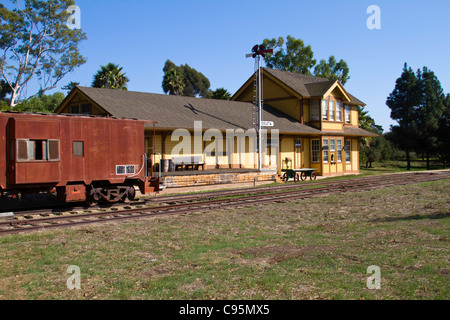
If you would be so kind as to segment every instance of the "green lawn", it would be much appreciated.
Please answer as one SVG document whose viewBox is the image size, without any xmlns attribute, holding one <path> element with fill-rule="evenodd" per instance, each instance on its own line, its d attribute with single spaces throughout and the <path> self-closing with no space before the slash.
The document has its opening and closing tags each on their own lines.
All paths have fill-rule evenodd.
<svg viewBox="0 0 450 320">
<path fill-rule="evenodd" d="M 403 172 L 407 172 L 407 162 L 403 160 L 399 160 L 395 161 L 390 160 L 388 161 L 380 162 L 376 162 L 372 163 L 372 168 L 366 169 L 365 163 L 360 163 L 360 172 L 363 174 L 377 174 L 388 173 Z M 427 170 L 426 165 L 426 160 L 414 159 L 411 163 L 411 171 L 418 171 Z M 443 170 L 442 161 L 438 159 L 430 159 L 430 170 Z"/>
<path fill-rule="evenodd" d="M 449 299 L 449 230 L 450 180 L 445 180 L 357 193 L 346 193 L 303 200 L 227 210 L 219 210 L 180 216 L 161 217 L 129 222 L 82 227 L 0 238 L 0 299 L 267 299 Z M 66 285 L 68 277 L 67 268 L 72 265 L 80 266 L 81 274 L 81 290 L 69 290 Z M 381 290 L 367 289 L 367 268 L 372 265 L 379 266 L 381 271 Z"/>
</svg>

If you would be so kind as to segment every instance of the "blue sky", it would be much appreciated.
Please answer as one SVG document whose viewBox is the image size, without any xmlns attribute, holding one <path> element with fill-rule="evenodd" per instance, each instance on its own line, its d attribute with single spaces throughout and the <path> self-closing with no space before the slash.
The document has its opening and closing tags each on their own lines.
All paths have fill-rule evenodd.
<svg viewBox="0 0 450 320">
<path fill-rule="evenodd" d="M 426 66 L 437 75 L 445 92 L 450 93 L 450 23 L 450 0 L 419 1 L 415 0 L 341 0 L 304 1 L 300 0 L 258 1 L 236 0 L 152 0 L 148 1 L 136 0 L 121 1 L 115 0 L 75 0 L 81 11 L 81 26 L 88 39 L 80 45 L 81 53 L 87 57 L 87 63 L 62 80 L 59 88 L 73 80 L 85 86 L 91 86 L 93 76 L 100 66 L 112 62 L 121 65 L 130 80 L 128 90 L 163 93 L 161 86 L 163 75 L 162 69 L 167 58 L 178 65 L 187 64 L 201 72 L 210 80 L 212 90 L 222 86 L 234 94 L 254 71 L 254 60 L 244 58 L 254 45 L 261 43 L 263 39 L 290 35 L 301 40 L 312 47 L 316 60 L 325 59 L 332 55 L 349 63 L 351 78 L 345 86 L 348 91 L 366 103 L 370 115 L 387 131 L 393 122 L 390 118 L 390 111 L 385 104 L 387 96 L 394 89 L 395 81 L 400 75 L 405 61 L 415 70 Z M 365 24 L 370 15 L 366 11 L 371 4 L 381 8 L 381 30 L 369 30 Z"/>
</svg>

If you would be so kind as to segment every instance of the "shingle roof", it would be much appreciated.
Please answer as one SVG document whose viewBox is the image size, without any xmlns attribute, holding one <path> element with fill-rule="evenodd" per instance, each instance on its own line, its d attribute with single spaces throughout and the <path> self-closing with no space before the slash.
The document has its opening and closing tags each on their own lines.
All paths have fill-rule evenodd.
<svg viewBox="0 0 450 320">
<path fill-rule="evenodd" d="M 141 120 L 152 120 L 158 122 L 157 129 L 174 129 L 179 128 L 194 129 L 194 121 L 202 121 L 203 129 L 215 128 L 220 130 L 233 129 L 242 129 L 246 130 L 252 128 L 252 122 L 253 104 L 244 102 L 176 96 L 128 91 L 86 87 L 76 87 L 79 90 L 111 115 L 122 118 L 133 118 Z M 320 130 L 302 124 L 283 113 L 269 106 L 265 106 L 263 115 L 264 121 L 273 121 L 275 125 L 273 129 L 279 129 L 280 133 L 309 134 L 320 134 Z"/>
<path fill-rule="evenodd" d="M 317 77 L 293 72 L 283 71 L 267 68 L 263 68 L 266 72 L 273 76 L 290 88 L 299 94 L 303 97 L 307 98 L 318 97 L 322 97 L 334 84 L 337 80 L 329 80 L 325 78 Z M 351 99 L 350 104 L 365 105 L 365 103 L 361 101 L 352 95 L 347 92 Z"/>
<path fill-rule="evenodd" d="M 344 135 L 347 136 L 369 137 L 378 137 L 379 135 L 375 133 L 371 132 L 361 128 L 353 127 L 344 127 Z"/>
</svg>

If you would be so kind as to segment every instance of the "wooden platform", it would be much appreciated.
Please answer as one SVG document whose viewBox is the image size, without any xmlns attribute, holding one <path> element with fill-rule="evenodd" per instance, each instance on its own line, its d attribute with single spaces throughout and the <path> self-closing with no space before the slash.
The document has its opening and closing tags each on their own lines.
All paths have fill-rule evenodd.
<svg viewBox="0 0 450 320">
<path fill-rule="evenodd" d="M 261 171 L 253 169 L 215 169 L 217 170 L 194 171 L 185 171 L 163 172 L 161 173 L 162 177 L 162 184 L 167 188 L 187 187 L 222 184 L 228 184 L 249 182 L 260 181 L 266 181 L 271 182 L 280 181 L 276 170 L 265 170 Z"/>
</svg>

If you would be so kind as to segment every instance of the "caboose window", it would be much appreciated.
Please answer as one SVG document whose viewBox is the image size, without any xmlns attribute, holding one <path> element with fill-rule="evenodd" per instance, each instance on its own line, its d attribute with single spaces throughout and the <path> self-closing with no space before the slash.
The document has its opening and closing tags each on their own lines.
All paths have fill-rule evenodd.
<svg viewBox="0 0 450 320">
<path fill-rule="evenodd" d="M 60 157 L 59 156 L 60 151 L 59 146 L 59 140 L 30 140 L 18 139 L 17 142 L 17 161 L 59 161 Z"/>
<path fill-rule="evenodd" d="M 31 140 L 29 141 L 28 142 L 28 160 L 34 160 L 39 161 L 48 160 L 47 145 L 47 141 L 41 140 Z"/>
<path fill-rule="evenodd" d="M 59 140 L 49 140 L 48 143 L 48 160 L 51 161 L 59 161 L 60 159 L 60 149 Z"/>
<path fill-rule="evenodd" d="M 73 156 L 78 157 L 84 157 L 84 142 L 82 141 L 74 141 L 73 144 Z"/>
</svg>

